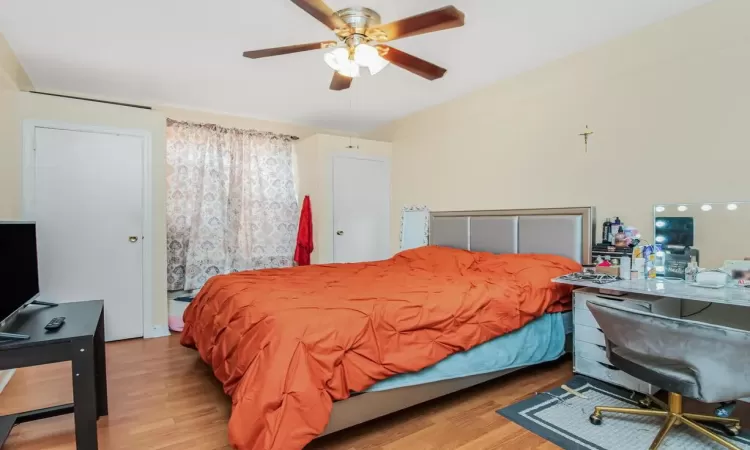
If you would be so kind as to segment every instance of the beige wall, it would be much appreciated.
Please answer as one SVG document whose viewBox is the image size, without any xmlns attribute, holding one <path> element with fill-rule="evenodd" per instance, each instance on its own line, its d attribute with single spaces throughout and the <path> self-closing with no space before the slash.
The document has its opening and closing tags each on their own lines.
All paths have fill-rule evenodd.
<svg viewBox="0 0 750 450">
<path fill-rule="evenodd" d="M 332 159 L 335 154 L 346 153 L 373 156 L 387 158 L 391 157 L 391 143 L 385 142 L 321 134 L 317 134 L 299 142 L 296 146 L 296 155 L 298 170 L 298 189 L 300 196 L 300 202 L 305 195 L 310 195 L 313 220 L 313 232 L 314 250 L 310 259 L 313 264 L 333 262 L 333 212 Z"/>
<path fill-rule="evenodd" d="M 3 194 L 9 190 L 16 192 L 16 182 L 19 178 L 20 170 L 20 160 L 14 157 L 20 148 L 21 136 L 18 126 L 17 109 L 17 94 L 20 89 L 28 89 L 32 87 L 30 81 L 2 34 L 0 34 L 0 218 L 12 218 L 17 217 L 20 211 L 19 206 L 20 199 L 11 199 L 9 195 Z M 15 160 L 18 164 L 12 164 Z"/>
<path fill-rule="evenodd" d="M 557 207 L 594 205 L 599 219 L 616 215 L 640 228 L 649 240 L 652 236 L 652 205 L 658 203 L 750 200 L 748 127 L 750 122 L 750 3 L 744 0 L 719 0 L 677 17 L 463 97 L 397 121 L 371 136 L 393 141 L 392 249 L 397 250 L 398 211 L 404 204 L 425 204 L 433 210 Z M 595 131 L 586 154 L 580 134 L 587 124 Z"/>
</svg>

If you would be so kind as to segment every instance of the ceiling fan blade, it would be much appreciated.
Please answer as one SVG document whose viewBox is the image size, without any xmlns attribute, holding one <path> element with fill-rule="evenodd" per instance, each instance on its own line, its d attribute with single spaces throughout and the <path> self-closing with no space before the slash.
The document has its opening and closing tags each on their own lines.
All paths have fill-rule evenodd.
<svg viewBox="0 0 750 450">
<path fill-rule="evenodd" d="M 255 59 L 267 57 L 287 54 L 332 47 L 336 45 L 337 41 L 324 41 L 322 42 L 302 44 L 280 47 L 244 52 L 243 55 L 248 58 Z"/>
<path fill-rule="evenodd" d="M 333 10 L 322 0 L 292 0 L 292 2 L 332 30 L 342 29 L 342 30 L 350 28 L 341 18 L 335 15 Z"/>
<path fill-rule="evenodd" d="M 334 72 L 330 87 L 331 90 L 339 91 L 342 90 L 347 89 L 350 87 L 353 80 L 352 78 L 342 75 L 338 72 Z"/>
<path fill-rule="evenodd" d="M 381 57 L 395 65 L 429 80 L 434 80 L 440 78 L 445 74 L 447 70 L 434 64 L 394 48 L 384 45 L 378 45 Z"/>
<path fill-rule="evenodd" d="M 459 27 L 464 25 L 464 13 L 453 6 L 448 6 L 443 8 L 438 9 L 413 16 L 383 25 L 379 25 L 367 31 L 367 35 L 379 41 L 391 41 L 398 39 L 452 28 Z"/>
</svg>

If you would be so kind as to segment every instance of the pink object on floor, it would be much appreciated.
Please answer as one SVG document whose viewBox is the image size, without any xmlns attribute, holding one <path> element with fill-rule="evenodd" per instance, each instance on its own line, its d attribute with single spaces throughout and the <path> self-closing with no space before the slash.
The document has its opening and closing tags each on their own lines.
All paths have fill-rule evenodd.
<svg viewBox="0 0 750 450">
<path fill-rule="evenodd" d="M 183 320 L 181 316 L 169 316 L 168 321 L 169 330 L 177 332 L 182 332 L 183 328 L 184 328 L 184 324 Z"/>
<path fill-rule="evenodd" d="M 189 302 L 183 301 L 179 301 L 171 299 L 168 304 L 168 325 L 170 330 L 177 332 L 182 332 L 184 327 L 183 316 L 185 310 L 189 304 Z"/>
</svg>

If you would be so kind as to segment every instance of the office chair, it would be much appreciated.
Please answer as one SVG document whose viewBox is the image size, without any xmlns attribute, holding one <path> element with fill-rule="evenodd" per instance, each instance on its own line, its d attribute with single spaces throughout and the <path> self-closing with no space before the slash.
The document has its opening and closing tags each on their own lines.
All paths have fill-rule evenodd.
<svg viewBox="0 0 750 450">
<path fill-rule="evenodd" d="M 663 316 L 626 308 L 621 304 L 611 300 L 591 300 L 586 303 L 607 338 L 607 355 L 611 364 L 629 374 L 669 392 L 668 404 L 652 399 L 660 409 L 649 409 L 649 402 L 642 403 L 643 409 L 597 406 L 589 420 L 596 425 L 601 424 L 603 412 L 663 417 L 665 421 L 650 448 L 657 449 L 672 428 L 682 424 L 728 448 L 740 450 L 737 446 L 698 423 L 707 422 L 723 425 L 730 435 L 738 435 L 741 428 L 739 419 L 693 414 L 683 412 L 683 396 L 710 403 L 734 400 L 750 395 L 750 332 L 711 324 Z"/>
</svg>

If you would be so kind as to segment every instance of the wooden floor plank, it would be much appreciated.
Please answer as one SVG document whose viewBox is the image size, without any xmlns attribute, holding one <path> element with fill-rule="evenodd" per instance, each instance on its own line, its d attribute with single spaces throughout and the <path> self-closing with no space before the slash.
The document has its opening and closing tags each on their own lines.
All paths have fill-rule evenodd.
<svg viewBox="0 0 750 450">
<path fill-rule="evenodd" d="M 227 425 L 231 404 L 207 366 L 201 362 L 196 351 L 179 346 L 179 335 L 168 338 L 126 341 L 107 344 L 107 360 L 110 415 L 99 420 L 99 443 L 102 450 L 138 449 L 151 450 L 228 450 Z M 513 374 L 314 441 L 308 450 L 488 450 L 504 448 L 552 449 L 557 447 L 497 414 L 495 410 L 563 383 L 571 377 L 570 360 L 533 367 Z M 0 397 L 0 415 L 72 401 L 72 386 L 69 363 L 19 369 Z M 20 425 L 13 430 L 4 450 L 75 450 L 73 416 L 63 416 Z"/>
</svg>

